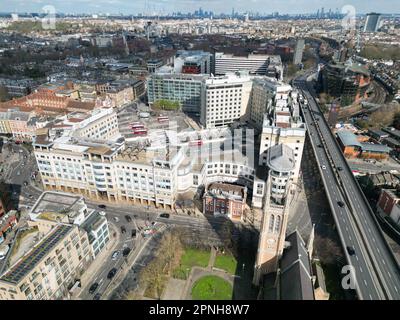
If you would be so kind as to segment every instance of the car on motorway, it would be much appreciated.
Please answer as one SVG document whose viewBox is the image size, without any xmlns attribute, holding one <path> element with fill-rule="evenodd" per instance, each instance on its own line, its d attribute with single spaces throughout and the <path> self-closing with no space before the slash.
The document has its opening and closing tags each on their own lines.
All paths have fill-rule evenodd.
<svg viewBox="0 0 400 320">
<path fill-rule="evenodd" d="M 160 214 L 160 217 L 163 218 L 169 218 L 170 216 L 171 215 L 167 213 L 164 213 Z"/>
<path fill-rule="evenodd" d="M 107 276 L 108 279 L 112 279 L 115 275 L 117 271 L 117 270 L 116 268 L 112 268 L 107 275 Z"/>
<path fill-rule="evenodd" d="M 355 251 L 353 247 L 349 246 L 346 246 L 346 249 L 349 255 L 351 256 L 355 255 Z"/>
<path fill-rule="evenodd" d="M 112 255 L 112 260 L 116 260 L 119 256 L 120 255 L 120 251 L 116 250 L 118 251 L 114 251 Z"/>
<path fill-rule="evenodd" d="M 345 206 L 343 202 L 341 201 L 338 201 L 337 204 L 340 205 L 338 206 L 343 208 Z"/>
<path fill-rule="evenodd" d="M 131 248 L 127 247 L 123 250 L 122 256 L 123 254 L 123 258 L 124 257 L 128 256 L 131 250 Z"/>
<path fill-rule="evenodd" d="M 317 147 L 322 148 L 323 148 L 322 144 L 318 144 Z"/>
<path fill-rule="evenodd" d="M 95 292 L 99 285 L 96 281 L 95 283 L 92 284 L 89 289 L 89 293 L 92 294 Z"/>
<path fill-rule="evenodd" d="M 326 170 L 326 166 L 324 165 L 323 165 L 320 167 L 324 170 Z"/>
<path fill-rule="evenodd" d="M 101 204 L 97 206 L 102 209 L 106 209 L 107 208 L 106 205 Z"/>
<path fill-rule="evenodd" d="M 132 229 L 131 232 L 131 236 L 132 238 L 136 237 L 137 231 L 136 229 Z"/>
<path fill-rule="evenodd" d="M 337 169 L 338 171 L 342 171 L 344 169 L 342 167 L 338 166 Z"/>
<path fill-rule="evenodd" d="M 132 219 L 129 215 L 125 215 L 125 218 L 127 222 L 131 222 L 132 220 Z"/>
<path fill-rule="evenodd" d="M 95 296 L 94 294 L 93 300 L 100 300 L 101 296 L 100 292 L 99 294 L 98 292 Z"/>
</svg>

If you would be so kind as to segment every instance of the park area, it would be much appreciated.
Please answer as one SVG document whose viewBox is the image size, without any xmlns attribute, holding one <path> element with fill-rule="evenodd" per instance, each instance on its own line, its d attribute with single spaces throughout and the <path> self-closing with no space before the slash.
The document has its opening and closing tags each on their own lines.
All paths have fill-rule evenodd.
<svg viewBox="0 0 400 320">
<path fill-rule="evenodd" d="M 215 260 L 214 267 L 220 269 L 224 270 L 230 274 L 235 275 L 236 271 L 237 263 L 236 259 L 230 254 L 218 254 Z"/>
<path fill-rule="evenodd" d="M 192 288 L 192 300 L 232 300 L 233 289 L 232 285 L 227 281 L 217 276 L 212 275 L 208 275 L 201 278 L 196 281 Z"/>
<path fill-rule="evenodd" d="M 191 248 L 187 248 L 183 254 L 180 263 L 179 267 L 175 269 L 173 274 L 174 278 L 186 280 L 192 268 L 192 267 L 196 266 L 205 268 L 208 265 L 210 257 L 210 251 L 207 251 L 199 249 Z"/>
</svg>

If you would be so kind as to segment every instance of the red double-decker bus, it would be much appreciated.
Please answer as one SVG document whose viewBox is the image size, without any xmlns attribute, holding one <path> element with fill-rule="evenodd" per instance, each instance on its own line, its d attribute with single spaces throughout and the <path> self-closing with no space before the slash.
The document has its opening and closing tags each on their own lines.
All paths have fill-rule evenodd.
<svg viewBox="0 0 400 320">
<path fill-rule="evenodd" d="M 157 119 L 159 123 L 162 123 L 169 122 L 169 118 L 166 116 L 159 116 Z"/>
<path fill-rule="evenodd" d="M 146 135 L 147 133 L 147 129 L 134 129 L 133 132 L 134 135 Z"/>
<path fill-rule="evenodd" d="M 189 146 L 199 146 L 203 144 L 203 141 L 201 140 L 194 140 L 189 142 Z"/>
</svg>

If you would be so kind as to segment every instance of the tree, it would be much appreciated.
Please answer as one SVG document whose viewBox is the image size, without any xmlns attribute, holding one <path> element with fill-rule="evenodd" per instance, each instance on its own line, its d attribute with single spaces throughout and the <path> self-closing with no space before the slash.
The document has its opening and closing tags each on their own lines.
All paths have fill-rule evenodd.
<svg viewBox="0 0 400 320">
<path fill-rule="evenodd" d="M 393 119 L 393 126 L 397 129 L 399 130 L 400 128 L 400 112 L 396 112 Z"/>
<path fill-rule="evenodd" d="M 318 235 L 316 235 L 314 240 L 314 244 L 316 251 L 317 254 L 322 263 L 327 264 L 333 264 L 338 260 L 336 259 L 342 257 L 342 252 L 339 246 L 333 241 L 330 238 L 326 237 L 324 238 Z"/>
</svg>

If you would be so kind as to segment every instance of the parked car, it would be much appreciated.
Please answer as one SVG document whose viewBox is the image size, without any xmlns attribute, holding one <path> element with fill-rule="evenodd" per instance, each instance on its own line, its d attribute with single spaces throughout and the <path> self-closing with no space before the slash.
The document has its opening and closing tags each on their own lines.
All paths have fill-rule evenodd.
<svg viewBox="0 0 400 320">
<path fill-rule="evenodd" d="M 120 227 L 121 233 L 125 233 L 126 232 L 126 228 L 123 226 Z"/>
<path fill-rule="evenodd" d="M 129 215 L 125 215 L 125 218 L 127 222 L 131 222 L 132 220 L 132 219 Z"/>
<path fill-rule="evenodd" d="M 119 218 L 118 217 L 114 217 L 114 221 L 117 222 L 119 222 Z"/>
<path fill-rule="evenodd" d="M 131 248 L 127 247 L 123 250 L 122 256 L 123 254 L 124 257 L 128 256 L 131 250 Z"/>
<path fill-rule="evenodd" d="M 96 281 L 95 283 L 92 284 L 89 289 L 89 293 L 92 294 L 95 292 L 99 285 Z"/>
<path fill-rule="evenodd" d="M 101 296 L 101 294 L 97 293 L 93 298 L 93 300 L 100 300 Z"/>
<path fill-rule="evenodd" d="M 169 218 L 170 216 L 171 215 L 167 213 L 164 213 L 160 214 L 160 217 L 163 218 Z"/>
<path fill-rule="evenodd" d="M 114 251 L 112 255 L 112 260 L 115 260 L 119 257 L 120 251 Z"/>
<path fill-rule="evenodd" d="M 109 272 L 107 276 L 108 279 L 112 279 L 115 275 L 117 271 L 117 270 L 116 268 L 112 268 Z"/>
<path fill-rule="evenodd" d="M 28 186 L 28 182 L 26 181 L 24 181 L 23 184 L 24 186 Z"/>
<path fill-rule="evenodd" d="M 137 232 L 136 229 L 132 229 L 131 232 L 131 236 L 132 238 L 136 237 Z"/>
</svg>

